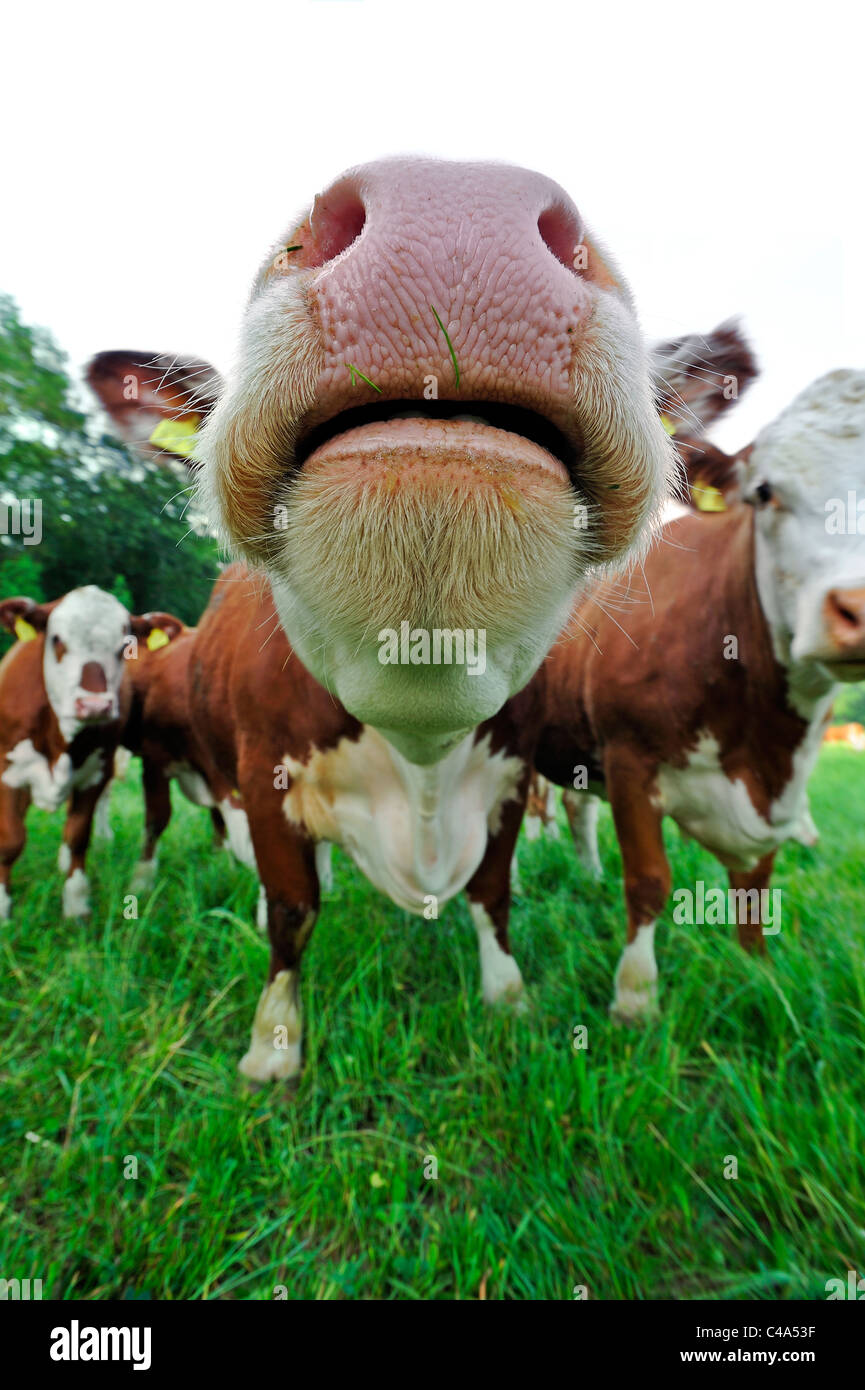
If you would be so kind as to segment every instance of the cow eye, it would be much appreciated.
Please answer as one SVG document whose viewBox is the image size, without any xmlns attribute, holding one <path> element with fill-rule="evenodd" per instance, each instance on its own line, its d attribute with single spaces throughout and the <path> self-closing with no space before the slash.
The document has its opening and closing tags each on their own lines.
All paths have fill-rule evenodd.
<svg viewBox="0 0 865 1390">
<path fill-rule="evenodd" d="M 66 644 L 59 637 L 55 635 L 52 640 L 53 648 L 55 657 L 58 662 L 61 661 L 67 650 Z"/>
<path fill-rule="evenodd" d="M 756 500 L 761 506 L 767 504 L 773 500 L 774 494 L 771 485 L 767 482 L 762 482 L 754 489 L 754 496 Z"/>
</svg>

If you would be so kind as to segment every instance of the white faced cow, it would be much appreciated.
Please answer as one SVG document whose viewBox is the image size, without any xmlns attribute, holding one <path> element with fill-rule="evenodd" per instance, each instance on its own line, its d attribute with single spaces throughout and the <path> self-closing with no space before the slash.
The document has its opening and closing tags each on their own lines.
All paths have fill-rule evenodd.
<svg viewBox="0 0 865 1390">
<path fill-rule="evenodd" d="M 734 329 L 671 346 L 652 367 L 625 283 L 562 188 L 543 176 L 507 166 L 398 159 L 356 168 L 333 183 L 272 247 L 252 285 L 237 365 L 223 392 L 213 370 L 198 361 L 116 350 L 94 358 L 88 378 L 124 435 L 146 449 L 200 459 L 201 497 L 232 547 L 260 574 L 237 568 L 223 575 L 198 628 L 189 671 L 195 732 L 235 800 L 221 810 L 245 814 L 267 899 L 272 961 L 242 1068 L 250 1077 L 289 1076 L 300 1066 L 299 963 L 320 903 L 314 845 L 326 839 L 344 845 L 368 877 L 397 903 L 420 914 L 466 888 L 479 936 L 485 999 L 517 997 L 522 980 L 507 943 L 507 895 L 492 897 L 491 855 L 509 861 L 530 773 L 532 732 L 506 704 L 527 684 L 563 626 L 588 566 L 623 557 L 639 545 L 670 483 L 673 452 L 658 410 L 700 425 L 726 407 L 722 376 L 735 372 L 745 350 Z"/>
<path fill-rule="evenodd" d="M 53 603 L 41 604 L 23 596 L 0 601 L 0 623 L 19 638 L 0 665 L 0 918 L 10 916 L 10 872 L 25 843 L 25 814 L 30 803 L 49 811 L 70 802 L 60 860 L 66 875 L 63 893 L 64 916 L 87 915 L 89 907 L 85 860 L 96 803 L 110 780 L 125 712 L 123 677 L 127 657 L 135 654 L 131 641 L 146 640 L 154 626 L 176 621 L 160 613 L 133 618 L 116 598 L 91 584 L 74 590 Z"/>
<path fill-rule="evenodd" d="M 730 870 L 730 890 L 707 903 L 694 885 L 677 884 L 682 920 L 735 921 L 744 946 L 764 950 L 764 936 L 781 928 L 767 891 L 776 850 L 789 838 L 812 844 L 817 836 L 808 810 L 807 787 L 840 683 L 865 680 L 865 372 L 836 371 L 813 383 L 749 446 L 733 457 L 704 441 L 684 440 L 682 450 L 695 498 L 710 498 L 713 510 L 683 516 L 664 527 L 638 582 L 624 578 L 601 585 L 576 608 L 573 636 L 556 647 L 539 675 L 533 716 L 541 731 L 535 759 L 542 774 L 561 785 L 601 786 L 610 800 L 623 859 L 628 920 L 627 943 L 617 971 L 613 1012 L 621 1020 L 639 1020 L 654 1009 L 657 974 L 652 938 L 672 885 L 660 827 L 666 814 Z M 600 868 L 593 832 L 596 814 L 582 792 L 565 792 L 572 829 L 586 867 Z"/>
</svg>

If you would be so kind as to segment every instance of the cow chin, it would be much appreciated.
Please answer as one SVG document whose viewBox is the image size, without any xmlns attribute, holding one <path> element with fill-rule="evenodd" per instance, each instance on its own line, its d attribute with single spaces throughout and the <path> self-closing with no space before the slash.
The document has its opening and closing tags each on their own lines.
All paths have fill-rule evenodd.
<svg viewBox="0 0 865 1390">
<path fill-rule="evenodd" d="M 307 463 L 292 485 L 281 554 L 271 563 L 270 576 L 282 623 L 303 664 L 359 719 L 379 728 L 417 762 L 493 714 L 530 678 L 566 621 L 578 578 L 587 564 L 586 539 L 573 525 L 574 492 L 557 474 L 532 467 L 516 478 L 508 471 L 398 467 L 392 461 L 359 469 L 347 461 L 318 469 Z"/>
</svg>

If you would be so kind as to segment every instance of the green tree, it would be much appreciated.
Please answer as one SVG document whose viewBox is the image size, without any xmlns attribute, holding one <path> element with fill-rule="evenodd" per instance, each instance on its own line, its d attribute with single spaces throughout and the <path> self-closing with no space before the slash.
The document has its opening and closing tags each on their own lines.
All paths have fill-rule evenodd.
<svg viewBox="0 0 865 1390">
<path fill-rule="evenodd" d="M 0 597 L 23 593 L 49 600 L 87 582 L 111 591 L 134 612 L 164 609 L 193 624 L 205 606 L 219 569 L 217 544 L 200 523 L 183 516 L 191 495 L 188 479 L 140 458 L 119 441 L 100 433 L 89 405 L 77 406 L 65 359 L 47 332 L 21 324 L 14 301 L 0 294 Z M 25 498 L 41 507 L 41 537 L 38 544 L 26 544 L 15 510 Z"/>
</svg>

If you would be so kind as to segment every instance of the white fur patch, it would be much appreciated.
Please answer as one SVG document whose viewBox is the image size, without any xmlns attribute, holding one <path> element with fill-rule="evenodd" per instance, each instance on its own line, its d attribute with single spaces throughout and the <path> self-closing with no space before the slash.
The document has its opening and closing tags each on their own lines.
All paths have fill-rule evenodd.
<svg viewBox="0 0 865 1390">
<path fill-rule="evenodd" d="M 502 950 L 496 938 L 494 924 L 482 904 L 469 901 L 469 908 L 477 933 L 482 979 L 482 995 L 486 1004 L 494 1004 L 500 1001 L 517 1002 L 523 991 L 523 983 L 520 970 L 513 956 Z"/>
<path fill-rule="evenodd" d="M 254 1080 L 286 1079 L 298 1074 L 301 1064 L 301 1044 L 302 1030 L 297 971 L 284 970 L 278 973 L 272 982 L 264 988 L 258 1004 L 252 1029 L 250 1048 L 238 1064 L 241 1073 Z"/>
<path fill-rule="evenodd" d="M 94 815 L 93 832 L 96 838 L 109 841 L 114 839 L 110 819 L 111 785 L 110 783 L 98 800 Z"/>
<path fill-rule="evenodd" d="M 65 843 L 61 843 L 58 853 L 57 864 L 58 869 L 63 875 L 68 874 L 71 863 L 71 851 L 69 846 Z"/>
<path fill-rule="evenodd" d="M 131 893 L 140 894 L 149 893 L 152 889 L 156 878 L 157 868 L 157 856 L 155 855 L 150 859 L 142 859 L 137 862 L 130 877 L 129 888 Z"/>
<path fill-rule="evenodd" d="M 657 983 L 658 974 L 654 951 L 655 922 L 639 926 L 635 939 L 624 949 L 616 971 L 614 999 L 611 1008 L 612 1017 L 619 1022 L 635 1022 L 650 1016 L 656 1011 Z"/>
<path fill-rule="evenodd" d="M 219 807 L 225 821 L 227 841 L 229 848 L 239 862 L 257 873 L 257 865 L 246 813 L 231 802 L 230 798 L 224 798 Z"/>
<path fill-rule="evenodd" d="M 267 934 L 268 928 L 268 912 L 266 891 L 263 885 L 260 885 L 256 909 L 256 924 L 258 928 L 263 934 Z"/>
<path fill-rule="evenodd" d="M 45 757 L 36 750 L 32 740 L 28 738 L 18 743 L 7 755 L 7 766 L 2 774 L 2 781 L 10 787 L 29 789 L 33 804 L 41 810 L 55 811 L 69 795 L 72 785 L 72 763 L 67 753 L 61 754 L 53 768 Z"/>
<path fill-rule="evenodd" d="M 0 921 L 9 920 L 11 913 L 12 899 L 5 885 L 0 885 Z"/>
<path fill-rule="evenodd" d="M 294 783 L 283 800 L 288 821 L 303 826 L 314 839 L 331 841 L 344 847 L 371 882 L 402 908 L 422 915 L 426 895 L 435 895 L 441 904 L 463 889 L 481 862 L 489 835 L 499 828 L 502 805 L 516 795 L 523 768 L 522 761 L 501 751 L 491 756 L 489 735 L 478 744 L 470 734 L 439 762 L 425 767 L 410 763 L 375 730 L 366 726 L 358 740 L 344 739 L 328 752 L 313 751 L 306 764 L 286 756 L 283 760 Z"/>
<path fill-rule="evenodd" d="M 652 798 L 655 808 L 673 817 L 681 829 L 711 851 L 727 868 L 740 872 L 752 869 L 762 857 L 789 839 L 799 839 L 810 834 L 812 826 L 807 797 L 807 782 L 819 751 L 823 723 L 822 711 L 793 755 L 793 773 L 782 794 L 771 806 L 768 821 L 756 811 L 744 781 L 729 779 L 721 765 L 719 744 L 714 736 L 704 730 L 684 769 L 662 764 L 658 772 L 656 793 Z"/>
<path fill-rule="evenodd" d="M 317 875 L 319 880 L 320 890 L 324 893 L 332 892 L 334 884 L 332 862 L 332 845 L 326 841 L 317 841 L 315 848 L 315 858 Z"/>
<path fill-rule="evenodd" d="M 86 916 L 90 913 L 89 890 L 89 884 L 83 869 L 76 868 L 63 884 L 63 917 L 68 918 Z"/>
</svg>

